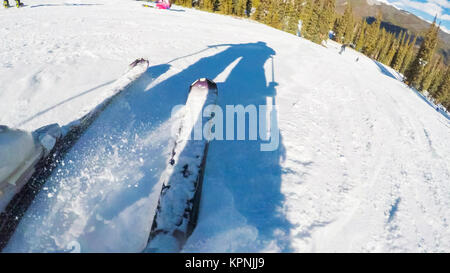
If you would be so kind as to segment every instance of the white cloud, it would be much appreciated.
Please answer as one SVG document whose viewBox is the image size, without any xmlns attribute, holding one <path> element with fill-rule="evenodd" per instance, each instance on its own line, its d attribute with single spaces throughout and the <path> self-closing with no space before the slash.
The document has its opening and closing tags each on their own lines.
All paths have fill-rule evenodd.
<svg viewBox="0 0 450 273">
<path fill-rule="evenodd" d="M 442 31 L 447 33 L 450 34 L 450 29 L 446 28 L 445 26 L 441 25 L 440 28 Z M 432 23 L 431 21 L 426 19 L 421 16 L 418 16 L 419 18 L 431 24 Z"/>
<path fill-rule="evenodd" d="M 446 28 L 446 27 L 441 25 L 440 29 L 448 34 L 450 34 L 450 30 Z"/>
<path fill-rule="evenodd" d="M 402 10 L 415 9 L 413 10 L 421 11 L 433 17 L 436 15 L 438 16 L 438 21 L 446 22 L 450 22 L 450 15 L 448 11 L 450 8 L 450 0 L 427 0 L 427 2 L 419 2 L 412 0 L 378 0 L 383 2 L 388 1 L 390 5 Z M 446 28 L 445 26 L 441 25 L 441 30 L 445 32 L 450 34 L 450 29 Z M 430 23 L 432 23 L 428 20 L 427 20 L 421 16 L 417 16 L 422 19 Z"/>
<path fill-rule="evenodd" d="M 442 16 L 443 9 L 439 3 L 436 3 L 442 1 L 447 2 L 447 0 L 428 0 L 428 2 L 418 2 L 410 0 L 399 0 L 392 2 L 393 4 L 403 8 L 412 8 L 426 13 L 432 16 L 438 15 L 438 18 Z"/>
<path fill-rule="evenodd" d="M 450 8 L 450 1 L 446 0 L 428 0 L 429 3 L 434 3 L 444 8 Z"/>
</svg>

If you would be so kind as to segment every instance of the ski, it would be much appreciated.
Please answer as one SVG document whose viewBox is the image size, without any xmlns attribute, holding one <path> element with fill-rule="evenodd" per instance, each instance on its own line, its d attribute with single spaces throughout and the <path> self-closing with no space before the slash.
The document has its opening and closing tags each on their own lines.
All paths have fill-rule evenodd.
<svg viewBox="0 0 450 273">
<path fill-rule="evenodd" d="M 21 0 L 15 0 L 16 4 L 16 7 L 19 8 L 24 6 L 24 4 L 19 1 Z"/>
<path fill-rule="evenodd" d="M 0 172 L 0 252 L 7 244 L 26 211 L 49 177 L 60 161 L 86 130 L 119 93 L 126 89 L 146 71 L 149 65 L 148 59 L 137 59 L 129 65 L 129 70 L 121 77 L 112 84 L 113 94 L 81 118 L 62 127 L 57 124 L 45 126 L 31 133 L 0 126 L 0 158 L 10 158 L 11 152 L 14 147 L 10 146 L 11 141 L 2 141 L 2 139 L 16 139 L 17 147 L 22 150 L 24 145 L 28 148 L 25 158 L 11 159 L 9 171 Z"/>
<path fill-rule="evenodd" d="M 25 5 L 21 2 L 19 1 L 21 0 L 15 0 L 15 7 L 18 8 L 25 7 Z M 4 0 L 3 3 L 4 8 L 11 8 L 12 6 L 10 5 L 8 0 Z"/>
<path fill-rule="evenodd" d="M 198 141 L 195 137 L 195 131 L 199 129 L 198 124 L 205 124 L 209 127 L 212 116 L 203 118 L 203 110 L 206 106 L 216 104 L 218 93 L 217 85 L 212 81 L 204 78 L 196 81 L 190 86 L 189 94 L 184 109 L 183 115 L 169 161 L 160 179 L 162 187 L 154 219 L 152 225 L 147 247 L 144 252 L 179 252 L 195 228 L 198 216 L 205 168 L 209 142 L 204 136 Z M 194 140 L 190 137 L 194 131 Z"/>
</svg>

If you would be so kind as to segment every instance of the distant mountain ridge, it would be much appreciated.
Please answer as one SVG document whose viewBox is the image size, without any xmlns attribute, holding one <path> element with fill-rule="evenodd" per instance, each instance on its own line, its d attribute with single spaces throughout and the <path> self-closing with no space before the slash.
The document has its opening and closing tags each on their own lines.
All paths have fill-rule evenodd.
<svg viewBox="0 0 450 273">
<path fill-rule="evenodd" d="M 375 17 L 380 11 L 384 20 L 382 26 L 389 30 L 397 33 L 407 29 L 409 34 L 421 36 L 429 27 L 430 23 L 407 11 L 399 9 L 391 5 L 375 0 L 336 0 L 336 8 L 338 12 L 342 14 L 348 1 L 352 6 L 354 15 L 358 17 Z M 439 35 L 440 41 L 438 45 L 437 52 L 444 57 L 446 64 L 450 64 L 450 34 L 440 30 Z"/>
</svg>

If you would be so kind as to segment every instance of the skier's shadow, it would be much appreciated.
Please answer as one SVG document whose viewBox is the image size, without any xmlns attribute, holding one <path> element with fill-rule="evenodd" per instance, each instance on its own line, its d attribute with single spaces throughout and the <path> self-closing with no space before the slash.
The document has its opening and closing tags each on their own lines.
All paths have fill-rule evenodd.
<svg viewBox="0 0 450 273">
<path fill-rule="evenodd" d="M 288 236 L 290 224 L 279 211 L 283 204 L 284 197 L 281 191 L 281 171 L 280 162 L 284 156 L 284 148 L 280 134 L 279 147 L 271 152 L 261 152 L 261 145 L 266 141 L 256 140 L 213 141 L 210 146 L 205 174 L 199 224 L 187 244 L 185 249 L 201 250 L 211 238 L 201 237 L 206 229 L 212 237 L 229 236 L 230 232 L 237 237 L 246 235 L 254 237 L 254 241 L 243 241 L 238 249 L 225 248 L 219 251 L 247 251 L 251 249 L 258 251 L 265 247 L 266 242 L 275 240 L 279 251 L 289 251 L 288 242 L 283 239 Z M 214 55 L 205 57 L 178 73 L 149 88 L 143 88 L 152 79 L 154 74 L 160 75 L 168 64 L 149 68 L 147 79 L 141 80 L 140 86 L 125 93 L 117 100 L 130 105 L 121 110 L 121 114 L 114 123 L 119 126 L 113 130 L 106 128 L 109 132 L 114 131 L 118 133 L 123 130 L 132 131 L 136 129 L 122 126 L 128 124 L 127 120 L 133 120 L 133 127 L 140 128 L 139 124 L 156 129 L 169 119 L 174 106 L 184 104 L 188 95 L 189 85 L 200 77 L 214 79 L 233 63 L 235 64 L 224 82 L 218 82 L 219 92 L 218 103 L 225 112 L 226 105 L 253 105 L 257 107 L 270 101 L 275 104 L 277 82 L 267 82 L 264 66 L 276 52 L 261 41 L 256 43 L 214 45 L 209 48 L 225 49 Z M 149 195 L 154 184 L 165 166 L 168 155 L 163 154 L 154 160 L 162 161 L 155 166 L 161 166 L 160 170 L 152 173 L 144 170 L 146 174 L 139 183 L 148 186 L 122 192 L 115 202 L 109 213 L 110 217 L 138 200 Z M 248 139 L 248 119 L 246 125 L 246 139 Z M 201 247 L 196 249 L 193 245 Z M 244 234 L 239 234 L 239 230 Z"/>
<path fill-rule="evenodd" d="M 290 251 L 287 237 L 289 232 L 290 224 L 279 211 L 283 205 L 284 197 L 281 191 L 281 172 L 280 161 L 286 156 L 280 134 L 278 147 L 273 151 L 260 151 L 264 142 L 259 138 L 255 140 L 249 140 L 249 117 L 247 117 L 245 127 L 247 140 L 216 140 L 211 143 L 208 155 L 200 211 L 199 224 L 185 247 L 185 251 L 224 251 L 233 252 L 260 251 L 267 248 L 269 241 L 279 251 Z M 274 74 L 272 65 L 272 78 L 270 84 L 266 78 L 265 65 L 275 55 L 275 51 L 262 42 L 257 43 L 217 45 L 213 47 L 229 46 L 226 50 L 214 56 L 216 65 L 220 65 L 223 69 L 238 59 L 237 64 L 231 71 L 224 82 L 218 82 L 219 94 L 218 103 L 226 116 L 225 111 L 226 107 L 240 105 L 247 106 L 252 105 L 257 106 L 271 104 L 277 116 L 275 105 L 277 83 L 273 80 Z M 234 139 L 237 135 L 237 121 L 234 120 Z M 222 246 L 217 246 L 215 241 L 220 238 Z M 270 124 L 277 128 L 278 124 Z M 230 121 L 225 118 L 225 123 Z M 229 242 L 227 246 L 224 242 Z"/>
<path fill-rule="evenodd" d="M 150 67 L 144 75 L 116 97 L 73 147 L 72 153 L 64 159 L 72 164 L 64 173 L 49 180 L 45 186 L 73 197 L 84 196 L 81 200 L 86 220 L 83 226 L 84 231 L 75 239 L 81 244 L 83 251 L 139 251 L 137 245 L 130 246 L 130 241 L 140 244 L 145 243 L 145 232 L 133 233 L 132 227 L 148 225 L 149 232 L 154 214 L 139 201 L 148 199 L 151 194 L 160 190 L 156 186 L 169 157 L 169 132 L 157 133 L 170 119 L 172 107 L 186 103 L 190 83 L 201 77 L 213 79 L 236 63 L 224 82 L 219 82 L 219 104 L 224 110 L 226 105 L 265 105 L 269 97 L 274 103 L 276 98 L 276 82 L 267 83 L 264 66 L 276 52 L 262 42 L 255 43 L 217 45 L 210 48 L 225 49 L 214 55 L 202 58 L 182 71 L 156 84 L 152 84 L 154 80 L 167 72 L 171 65 L 163 64 Z M 217 251 L 258 251 L 266 248 L 269 243 L 281 251 L 290 251 L 286 238 L 289 232 L 290 224 L 279 211 L 283 204 L 284 197 L 281 191 L 281 171 L 280 162 L 285 155 L 281 135 L 278 148 L 271 152 L 261 152 L 261 140 L 222 141 L 216 140 L 211 143 L 206 167 L 200 211 L 199 223 L 186 246 L 186 251 L 214 251 L 214 244 L 207 244 L 219 238 L 230 243 Z M 11 247 L 28 251 L 46 251 L 38 246 L 52 245 L 56 237 L 66 235 L 73 223 L 61 220 L 69 213 L 72 220 L 77 219 L 77 214 L 70 215 L 71 199 L 64 201 L 54 199 L 41 202 L 34 207 L 30 207 L 30 215 L 48 213 L 37 219 L 30 217 L 15 234 L 20 245 Z M 109 237 L 117 232 L 126 232 L 128 236 Z M 113 174 L 113 179 L 104 179 L 101 173 Z M 95 176 L 87 180 L 82 174 L 87 172 Z M 46 199 L 46 192 L 35 199 Z M 248 135 L 248 122 L 245 129 Z"/>
<path fill-rule="evenodd" d="M 211 143 L 208 155 L 198 226 L 186 246 L 187 251 L 211 250 L 211 246 L 207 247 L 209 239 L 221 237 L 224 239 L 232 233 L 237 241 L 218 249 L 221 251 L 257 251 L 266 247 L 267 242 L 275 243 L 279 251 L 290 251 L 287 240 L 290 224 L 279 211 L 283 204 L 284 197 L 281 191 L 281 171 L 280 162 L 284 157 L 284 147 L 280 136 L 278 148 L 270 152 L 261 152 L 261 144 L 267 142 L 260 140 L 248 140 L 249 123 L 247 119 L 246 126 L 246 140 L 216 140 Z M 148 122 L 156 117 L 163 121 L 168 119 L 173 106 L 184 103 L 188 94 L 188 85 L 200 77 L 214 79 L 236 61 L 237 63 L 224 82 L 218 82 L 219 92 L 218 103 L 225 112 L 226 105 L 253 105 L 257 107 L 268 102 L 275 104 L 277 82 L 267 82 L 264 66 L 276 52 L 262 42 L 242 44 L 228 44 L 209 46 L 213 48 L 226 48 L 216 55 L 205 57 L 182 71 L 141 94 L 139 99 L 133 99 L 143 106 L 131 109 L 139 109 L 146 105 L 152 108 L 150 115 L 135 115 L 142 118 L 141 122 Z M 238 236 L 249 236 L 240 242 Z M 211 238 L 204 238 L 205 233 L 209 234 Z M 252 242 L 247 240 L 253 238 Z"/>
</svg>

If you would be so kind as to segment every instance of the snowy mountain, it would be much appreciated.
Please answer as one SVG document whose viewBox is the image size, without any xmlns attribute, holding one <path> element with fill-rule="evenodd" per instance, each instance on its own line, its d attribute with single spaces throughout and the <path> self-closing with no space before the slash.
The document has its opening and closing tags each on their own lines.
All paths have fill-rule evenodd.
<svg viewBox="0 0 450 273">
<path fill-rule="evenodd" d="M 189 252 L 450 252 L 450 120 L 419 94 L 405 86 L 396 72 L 350 49 L 339 55 L 340 45 L 329 40 L 327 48 L 256 22 L 174 6 L 168 11 L 142 7 L 139 1 L 113 0 L 67 1 L 63 0 L 25 0 L 25 8 L 0 10 L 0 124 L 30 131 L 52 123 L 67 124 L 81 117 L 116 92 L 112 83 L 125 72 L 129 63 L 142 56 L 151 62 L 147 71 L 114 100 L 86 131 L 51 175 L 20 223 L 4 252 L 60 252 L 75 248 L 83 252 L 139 252 L 146 247 L 161 187 L 160 178 L 169 161 L 173 136 L 168 132 L 176 121 L 171 116 L 172 107 L 185 103 L 190 84 L 199 77 L 212 78 L 218 85 L 218 105 L 271 105 L 276 115 L 273 125 L 280 129 L 279 146 L 273 151 L 261 151 L 262 140 L 221 141 L 214 140 L 209 144 L 198 223 L 182 251 Z"/>
<path fill-rule="evenodd" d="M 422 36 L 430 26 L 431 23 L 407 11 L 401 9 L 387 1 L 371 0 L 336 0 L 336 9 L 342 13 L 344 12 L 347 3 L 351 3 L 354 15 L 360 18 L 365 17 L 363 18 L 370 17 L 375 18 L 379 12 L 382 14 L 383 20 L 382 26 L 391 32 L 399 33 L 403 31 L 408 31 L 410 34 Z M 446 63 L 448 63 L 450 54 L 450 33 L 443 28 L 440 28 L 439 35 L 440 42 L 437 47 L 437 53 L 443 56 Z M 417 43 L 421 43 L 421 38 L 419 38 Z"/>
</svg>

